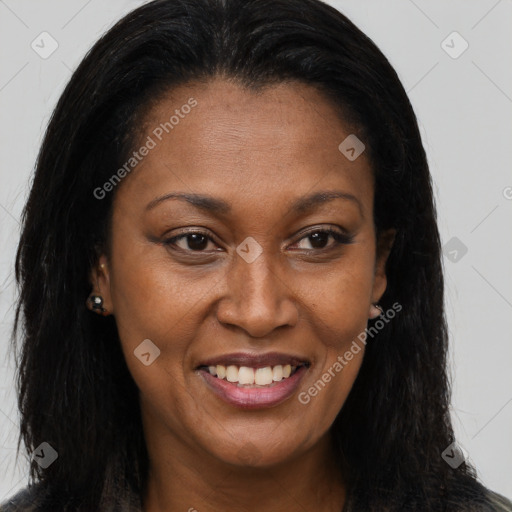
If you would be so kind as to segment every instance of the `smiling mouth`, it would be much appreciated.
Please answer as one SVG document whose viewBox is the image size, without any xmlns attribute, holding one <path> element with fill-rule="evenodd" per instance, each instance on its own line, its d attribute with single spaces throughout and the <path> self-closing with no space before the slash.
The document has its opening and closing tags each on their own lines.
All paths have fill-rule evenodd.
<svg viewBox="0 0 512 512">
<path fill-rule="evenodd" d="M 298 365 L 292 365 L 288 364 L 282 365 L 268 366 L 256 368 L 245 366 L 230 365 L 200 366 L 198 369 L 206 372 L 217 379 L 225 381 L 242 388 L 270 388 L 276 385 L 280 382 L 288 379 L 294 375 L 301 367 L 309 368 L 310 364 L 306 362 Z"/>
</svg>

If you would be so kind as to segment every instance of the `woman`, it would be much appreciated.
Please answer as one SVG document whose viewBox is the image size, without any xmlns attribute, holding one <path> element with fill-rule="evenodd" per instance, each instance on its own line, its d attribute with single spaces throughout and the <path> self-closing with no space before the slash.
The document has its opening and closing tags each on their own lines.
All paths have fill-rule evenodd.
<svg viewBox="0 0 512 512">
<path fill-rule="evenodd" d="M 156 0 L 127 15 L 96 44 L 78 68 L 59 101 L 47 131 L 25 213 L 16 266 L 21 292 L 15 327 L 23 327 L 19 380 L 21 436 L 32 458 L 32 485 L 5 504 L 2 510 L 103 511 L 239 510 L 392 511 L 512 510 L 510 502 L 481 486 L 453 439 L 446 372 L 447 333 L 443 308 L 443 277 L 430 174 L 413 110 L 394 70 L 373 43 L 339 12 L 316 0 Z"/>
</svg>

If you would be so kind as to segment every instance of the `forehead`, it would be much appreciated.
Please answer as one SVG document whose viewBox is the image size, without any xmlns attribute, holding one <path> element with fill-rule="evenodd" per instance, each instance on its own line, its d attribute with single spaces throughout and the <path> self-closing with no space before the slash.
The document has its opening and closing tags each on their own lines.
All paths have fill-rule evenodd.
<svg viewBox="0 0 512 512">
<path fill-rule="evenodd" d="M 370 204 L 373 200 L 373 182 L 371 169 L 365 153 L 352 162 L 337 148 L 352 132 L 332 104 L 315 88 L 298 82 L 282 83 L 253 91 L 230 81 L 217 79 L 207 83 L 183 85 L 172 90 L 151 109 L 145 118 L 136 149 L 144 145 L 152 146 L 123 184 L 122 196 L 137 194 L 142 201 L 150 202 L 156 195 L 177 190 L 200 193 L 207 192 L 233 202 L 272 198 L 285 201 L 319 188 L 342 188 Z"/>
</svg>

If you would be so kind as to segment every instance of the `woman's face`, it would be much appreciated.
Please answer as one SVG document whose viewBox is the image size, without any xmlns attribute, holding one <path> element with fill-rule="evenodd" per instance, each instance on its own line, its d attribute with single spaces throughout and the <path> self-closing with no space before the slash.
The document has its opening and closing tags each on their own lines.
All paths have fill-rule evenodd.
<svg viewBox="0 0 512 512">
<path fill-rule="evenodd" d="M 139 151 L 138 163 L 115 189 L 110 260 L 102 255 L 103 270 L 93 270 L 93 278 L 105 300 L 105 307 L 114 314 L 128 367 L 140 391 L 140 403 L 148 444 L 156 434 L 183 448 L 233 464 L 262 466 L 292 459 L 326 439 L 330 427 L 344 403 L 360 368 L 364 350 L 360 350 L 334 377 L 332 367 L 366 327 L 371 303 L 378 301 L 385 289 L 384 265 L 387 251 L 377 251 L 373 221 L 373 182 L 371 168 L 364 152 L 352 162 L 337 148 L 351 132 L 320 93 L 304 84 L 280 84 L 255 93 L 218 78 L 207 85 L 186 85 L 175 89 L 148 114 L 139 143 L 149 149 Z M 287 378 L 287 365 L 299 367 L 296 373 Z M 260 385 L 239 384 L 256 378 Z M 317 383 L 317 392 L 308 392 Z"/>
</svg>

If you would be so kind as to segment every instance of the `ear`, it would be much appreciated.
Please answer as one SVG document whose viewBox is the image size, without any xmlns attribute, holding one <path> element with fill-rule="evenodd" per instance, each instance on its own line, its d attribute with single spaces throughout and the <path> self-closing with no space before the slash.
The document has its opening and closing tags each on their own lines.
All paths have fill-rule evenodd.
<svg viewBox="0 0 512 512">
<path fill-rule="evenodd" d="M 380 234 L 377 240 L 376 253 L 376 258 L 374 274 L 374 280 L 372 294 L 372 303 L 378 303 L 385 291 L 387 286 L 386 263 L 394 243 L 396 235 L 396 229 L 388 229 Z"/>
<path fill-rule="evenodd" d="M 92 286 L 92 293 L 99 295 L 103 298 L 103 306 L 111 315 L 114 311 L 110 286 L 110 271 L 108 259 L 104 253 L 98 259 L 97 264 L 91 269 L 90 276 L 90 282 Z"/>
</svg>

